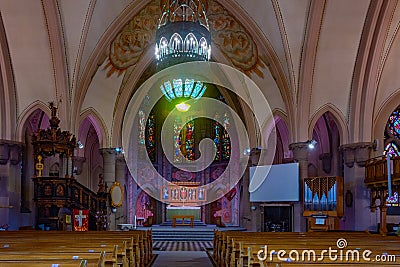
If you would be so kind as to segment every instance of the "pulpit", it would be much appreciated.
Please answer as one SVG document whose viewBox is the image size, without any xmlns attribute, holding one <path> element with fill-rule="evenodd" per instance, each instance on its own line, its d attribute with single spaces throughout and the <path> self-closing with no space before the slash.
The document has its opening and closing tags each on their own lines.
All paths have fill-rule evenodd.
<svg viewBox="0 0 400 267">
<path fill-rule="evenodd" d="M 107 193 L 102 193 L 96 194 L 78 182 L 73 175 L 74 151 L 77 145 L 76 138 L 69 131 L 61 131 L 59 124 L 60 121 L 56 115 L 57 108 L 50 102 L 50 107 L 52 116 L 49 120 L 51 126 L 47 129 L 38 129 L 32 136 L 32 143 L 34 152 L 35 166 L 35 175 L 32 179 L 34 183 L 34 200 L 37 208 L 36 217 L 36 224 L 53 230 L 60 229 L 67 230 L 69 227 L 64 227 L 66 223 L 67 217 L 64 218 L 61 211 L 74 209 L 89 210 L 92 216 L 86 215 L 88 219 L 92 218 L 93 229 L 96 229 L 96 223 L 94 217 L 97 211 L 105 210 L 107 202 Z M 56 165 L 61 167 L 58 171 L 50 174 L 48 171 L 51 165 Z M 72 217 L 73 222 L 75 217 Z"/>
</svg>

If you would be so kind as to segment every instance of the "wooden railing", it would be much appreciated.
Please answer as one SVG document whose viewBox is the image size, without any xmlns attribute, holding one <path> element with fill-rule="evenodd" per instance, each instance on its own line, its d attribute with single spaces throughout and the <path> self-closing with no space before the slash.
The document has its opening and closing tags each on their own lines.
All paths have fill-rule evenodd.
<svg viewBox="0 0 400 267">
<path fill-rule="evenodd" d="M 97 212 L 101 211 L 106 209 L 107 194 L 97 194 L 92 191 L 80 183 L 74 178 L 48 177 L 33 177 L 34 185 L 34 198 L 37 208 L 37 224 L 44 224 L 53 229 L 57 228 L 58 217 L 60 208 L 66 208 L 70 210 L 74 208 L 81 209 L 87 209 L 90 211 L 91 219 L 90 223 L 95 226 L 94 218 Z"/>
<path fill-rule="evenodd" d="M 387 183 L 388 178 L 388 174 L 387 161 L 386 157 L 381 157 L 375 158 L 370 159 L 366 162 L 365 182 L 369 186 Z M 395 157 L 390 159 L 391 163 L 391 174 L 393 182 L 400 181 L 400 157 Z"/>
</svg>

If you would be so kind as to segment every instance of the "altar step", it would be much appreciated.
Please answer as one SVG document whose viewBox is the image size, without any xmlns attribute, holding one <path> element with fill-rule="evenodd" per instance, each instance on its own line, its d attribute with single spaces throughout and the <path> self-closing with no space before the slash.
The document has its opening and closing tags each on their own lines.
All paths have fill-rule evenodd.
<svg viewBox="0 0 400 267">
<path fill-rule="evenodd" d="M 199 220 L 194 220 L 194 227 L 200 227 L 198 226 L 205 227 L 208 225 L 203 222 Z M 168 220 L 164 222 L 159 226 L 167 226 L 172 227 L 172 220 Z M 177 224 L 181 224 L 182 222 L 182 220 L 181 219 L 177 219 L 176 222 Z M 190 220 L 186 220 L 186 219 L 184 220 L 185 224 L 190 224 Z M 185 226 L 180 226 L 183 227 Z"/>
<path fill-rule="evenodd" d="M 152 226 L 152 238 L 153 242 L 162 241 L 209 241 L 209 242 L 213 241 L 214 235 L 214 231 L 215 227 L 203 226 L 195 227 L 193 228 L 185 226 L 177 226 L 176 228 L 165 226 Z"/>
</svg>

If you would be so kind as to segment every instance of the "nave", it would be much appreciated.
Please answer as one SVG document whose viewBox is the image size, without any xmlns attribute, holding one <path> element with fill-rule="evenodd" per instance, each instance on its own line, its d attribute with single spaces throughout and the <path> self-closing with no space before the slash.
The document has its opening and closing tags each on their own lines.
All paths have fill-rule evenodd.
<svg viewBox="0 0 400 267">
<path fill-rule="evenodd" d="M 0 231 L 0 266 L 9 267 L 23 266 L 76 267 L 87 267 L 91 266 L 104 267 L 156 267 L 183 266 L 197 267 L 219 266 L 240 267 L 277 266 L 281 267 L 292 266 L 304 266 L 325 267 L 346 266 L 350 264 L 354 267 L 363 266 L 397 266 L 400 259 L 400 240 L 398 235 L 387 236 L 365 231 L 300 232 L 255 232 L 215 230 L 212 247 L 205 248 L 203 241 L 176 241 L 181 245 L 173 246 L 167 244 L 175 241 L 165 241 L 153 242 L 152 230 L 137 230 L 131 231 L 105 231 L 71 232 L 26 230 L 16 231 Z"/>
</svg>

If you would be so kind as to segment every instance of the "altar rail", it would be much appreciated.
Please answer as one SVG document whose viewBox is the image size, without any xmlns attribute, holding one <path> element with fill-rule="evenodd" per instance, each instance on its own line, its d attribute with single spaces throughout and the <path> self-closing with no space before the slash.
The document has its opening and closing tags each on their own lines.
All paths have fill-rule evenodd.
<svg viewBox="0 0 400 267">
<path fill-rule="evenodd" d="M 34 200 L 38 209 L 37 223 L 47 225 L 53 229 L 57 228 L 58 214 L 60 208 L 67 208 L 71 210 L 72 208 L 83 209 L 88 209 L 92 218 L 94 218 L 97 212 L 106 209 L 107 194 L 97 194 L 92 191 L 80 183 L 74 178 L 48 177 L 33 177 L 34 185 Z"/>
</svg>

